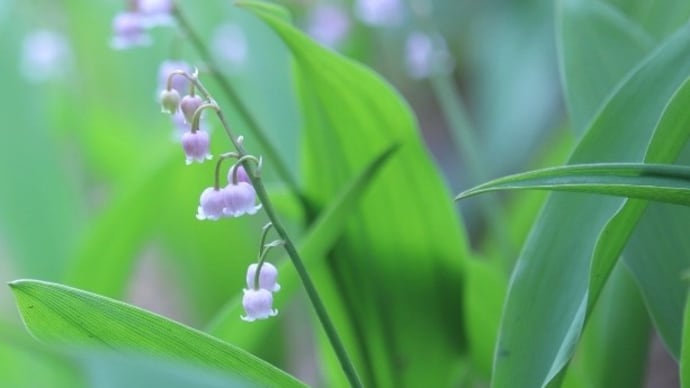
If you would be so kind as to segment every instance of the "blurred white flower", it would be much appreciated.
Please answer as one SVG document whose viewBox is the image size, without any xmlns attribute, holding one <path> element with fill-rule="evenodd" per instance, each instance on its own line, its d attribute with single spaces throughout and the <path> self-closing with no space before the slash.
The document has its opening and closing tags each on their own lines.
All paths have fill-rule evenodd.
<svg viewBox="0 0 690 388">
<path fill-rule="evenodd" d="M 407 72 L 410 77 L 416 79 L 425 78 L 435 73 L 451 71 L 453 65 L 452 58 L 448 52 L 445 42 L 441 36 L 431 36 L 422 32 L 414 31 L 407 37 L 405 48 L 405 63 Z"/>
<path fill-rule="evenodd" d="M 62 78 L 68 73 L 73 63 L 73 56 L 71 48 L 67 39 L 64 35 L 58 32 L 50 30 L 35 30 L 27 35 L 23 41 L 20 68 L 21 72 L 26 79 L 32 82 L 43 82 L 52 79 Z"/>
<path fill-rule="evenodd" d="M 160 64 L 158 72 L 158 88 L 159 94 L 161 90 L 167 89 L 167 81 L 170 74 L 175 71 L 181 70 L 191 74 L 193 71 L 192 67 L 185 61 L 171 60 L 165 60 Z M 172 77 L 172 88 L 176 90 L 182 96 L 188 94 L 190 85 L 188 80 L 184 76 L 179 75 Z"/>
<path fill-rule="evenodd" d="M 334 48 L 347 36 L 351 26 L 350 20 L 346 12 L 340 6 L 329 4 L 319 5 L 312 8 L 308 16 L 307 27 L 307 33 L 319 42 L 326 46 Z"/>
<path fill-rule="evenodd" d="M 138 12 L 142 18 L 142 23 L 148 28 L 152 27 L 169 25 L 173 24 L 174 20 L 171 14 L 174 5 L 172 0 L 138 0 L 136 6 Z"/>
<path fill-rule="evenodd" d="M 231 23 L 226 23 L 217 27 L 213 35 L 211 47 L 216 58 L 231 66 L 229 70 L 240 70 L 245 64 L 248 58 L 248 45 L 244 30 L 238 25 Z"/>
<path fill-rule="evenodd" d="M 117 50 L 121 50 L 139 46 L 146 46 L 151 44 L 151 40 L 146 31 L 141 15 L 137 13 L 125 11 L 117 14 L 114 18 L 112 24 L 113 36 L 111 40 L 111 47 Z"/>
<path fill-rule="evenodd" d="M 364 23 L 373 26 L 384 27 L 398 25 L 403 21 L 404 12 L 402 2 L 399 0 L 356 0 L 355 7 L 355 15 Z"/>
</svg>

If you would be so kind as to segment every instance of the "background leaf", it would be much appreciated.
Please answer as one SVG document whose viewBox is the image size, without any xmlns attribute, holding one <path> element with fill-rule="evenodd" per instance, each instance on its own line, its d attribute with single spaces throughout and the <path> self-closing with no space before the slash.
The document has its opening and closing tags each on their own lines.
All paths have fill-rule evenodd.
<svg viewBox="0 0 690 388">
<path fill-rule="evenodd" d="M 330 279 L 318 279 L 317 288 L 326 294 L 327 309 L 334 317 L 339 333 L 344 336 L 359 372 L 367 385 L 385 386 L 448 385 L 453 375 L 453 360 L 459 359 L 463 346 L 460 303 L 461 293 L 460 274 L 462 261 L 466 254 L 463 233 L 456 219 L 448 194 L 420 142 L 414 120 L 408 108 L 388 85 L 370 71 L 318 45 L 279 19 L 252 6 L 253 2 L 243 2 L 282 37 L 293 54 L 304 124 L 302 167 L 305 181 L 305 194 L 317 210 L 323 208 L 370 159 L 392 144 L 400 142 L 401 148 L 372 185 L 346 228 L 345 234 L 329 257 Z M 417 334 L 428 333 L 423 339 Z"/>
</svg>

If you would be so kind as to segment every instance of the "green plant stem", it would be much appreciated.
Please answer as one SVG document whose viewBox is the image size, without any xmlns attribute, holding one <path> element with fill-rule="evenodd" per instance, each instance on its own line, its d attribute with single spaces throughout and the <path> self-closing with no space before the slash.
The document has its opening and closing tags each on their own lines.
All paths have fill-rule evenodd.
<svg viewBox="0 0 690 388">
<path fill-rule="evenodd" d="M 242 143 L 232 130 L 221 109 L 214 109 L 227 135 L 237 151 L 241 165 L 245 168 L 264 210 L 271 222 L 273 227 L 284 242 L 284 246 L 303 284 L 308 296 L 334 350 L 343 370 L 347 377 L 352 387 L 359 388 L 363 386 L 329 316 L 303 263 L 292 241 L 274 209 L 264 185 L 261 176 L 257 171 Z M 204 97 L 212 101 L 214 100 L 212 96 L 201 82 L 196 78 L 190 76 L 189 80 L 197 87 Z"/>
<path fill-rule="evenodd" d="M 173 15 L 178 22 L 180 27 L 185 33 L 205 63 L 211 76 L 215 79 L 224 95 L 229 99 L 259 143 L 267 158 L 273 162 L 276 172 L 294 195 L 304 204 L 305 201 L 296 180 L 287 167 L 286 163 L 282 160 L 276 148 L 271 142 L 267 134 L 258 123 L 233 88 L 220 71 L 211 54 L 202 40 L 182 13 L 177 5 L 173 9 Z"/>
<path fill-rule="evenodd" d="M 362 387 L 362 384 L 329 316 L 307 271 L 292 241 L 274 209 L 267 192 L 262 182 L 261 176 L 256 174 L 255 167 L 246 159 L 242 164 L 247 172 L 265 212 L 272 223 L 275 230 L 284 242 L 284 247 L 294 266 L 301 280 L 318 318 L 321 323 L 347 377 L 352 387 Z M 224 117 L 223 112 L 219 110 L 217 114 L 225 130 L 241 157 L 247 154 L 241 143 L 237 139 Z"/>
</svg>

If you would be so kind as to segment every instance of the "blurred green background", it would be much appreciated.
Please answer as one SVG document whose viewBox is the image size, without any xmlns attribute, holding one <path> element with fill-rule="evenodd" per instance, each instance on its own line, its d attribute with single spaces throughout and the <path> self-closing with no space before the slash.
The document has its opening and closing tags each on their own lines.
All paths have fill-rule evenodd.
<svg viewBox="0 0 690 388">
<path fill-rule="evenodd" d="M 165 60 L 183 60 L 200 69 L 201 76 L 252 153 L 263 154 L 244 117 L 221 91 L 195 47 L 174 26 L 151 29 L 152 45 L 116 51 L 110 47 L 113 17 L 128 6 L 125 1 L 36 0 L 31 2 L 0 0 L 0 85 L 5 86 L 0 108 L 5 136 L 0 141 L 0 281 L 27 278 L 55 281 L 129 302 L 197 328 L 207 329 L 226 303 L 242 291 L 246 266 L 254 259 L 264 215 L 214 223 L 194 219 L 200 192 L 212 182 L 213 164 L 185 166 L 173 123 L 158 107 L 159 67 Z M 565 162 L 576 138 L 568 128 L 558 69 L 554 2 L 548 1 L 412 0 L 400 3 L 383 22 L 368 21 L 351 1 L 279 1 L 291 11 L 296 25 L 344 55 L 369 66 L 399 90 L 416 115 L 422 139 L 436 167 L 427 174 L 442 176 L 450 202 L 452 194 L 500 175 Z M 454 249 L 463 257 L 444 257 L 440 262 L 455 260 L 464 283 L 449 275 L 450 283 L 464 290 L 437 302 L 477 318 L 457 324 L 458 351 L 454 360 L 429 360 L 453 365 L 452 386 L 485 386 L 489 379 L 493 348 L 510 271 L 545 196 L 539 192 L 464 201 L 451 216 L 466 227 L 469 251 L 458 228 L 457 241 L 442 242 L 455 248 L 428 254 L 441 256 Z M 305 173 L 305 119 L 301 112 L 290 54 L 278 36 L 253 15 L 227 1 L 208 0 L 203 2 L 179 1 L 180 8 L 215 56 L 214 60 L 271 141 L 297 181 L 304 187 L 319 182 Z M 134 382 L 113 382 L 114 370 L 126 370 L 121 376 L 137 376 L 137 363 L 111 360 L 108 356 L 43 348 L 27 338 L 9 289 L 0 289 L 0 386 L 128 386 Z M 328 386 L 342 384 L 320 355 L 325 346 L 310 315 L 310 308 L 301 292 L 291 297 L 275 295 L 280 318 L 236 327 L 224 338 L 315 385 Z M 277 176 L 270 160 L 265 160 L 266 184 L 293 236 L 303 237 L 315 210 L 323 210 L 324 203 L 306 210 Z M 162 376 L 177 368 L 192 376 L 205 376 L 201 386 L 221 386 L 227 381 L 195 371 L 193 366 L 171 366 L 160 360 L 146 361 L 155 363 Z M 216 122 L 210 119 L 214 155 L 231 147 Z M 346 281 L 356 284 L 368 275 L 362 266 Z M 361 357 L 375 364 L 378 356 L 364 346 Z M 369 378 L 385 387 L 390 381 L 370 371 Z M 155 380 L 150 383 L 186 385 L 185 380 Z M 412 35 L 424 36 L 416 52 Z"/>
</svg>

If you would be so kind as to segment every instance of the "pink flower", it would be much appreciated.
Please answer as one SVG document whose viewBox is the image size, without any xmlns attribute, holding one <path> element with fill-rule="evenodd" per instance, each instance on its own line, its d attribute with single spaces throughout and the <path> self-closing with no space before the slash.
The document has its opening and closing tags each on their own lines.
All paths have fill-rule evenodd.
<svg viewBox="0 0 690 388">
<path fill-rule="evenodd" d="M 191 124 L 193 116 L 196 111 L 203 103 L 203 101 L 201 97 L 197 95 L 191 96 L 193 95 L 185 95 L 181 100 L 180 104 L 180 108 L 184 115 L 186 122 Z"/>
<path fill-rule="evenodd" d="M 209 151 L 210 143 L 208 132 L 202 130 L 198 130 L 194 132 L 190 131 L 185 132 L 182 136 L 181 142 L 186 156 L 186 164 L 189 165 L 193 162 L 201 163 L 212 158 L 212 156 Z"/>
<path fill-rule="evenodd" d="M 270 263 L 264 262 L 261 267 L 259 275 L 259 287 L 266 290 L 273 292 L 279 291 L 281 287 L 277 282 L 277 278 L 278 272 L 276 267 Z M 247 286 L 248 289 L 256 289 L 255 281 L 255 277 L 258 264 L 254 263 L 249 266 L 246 276 Z"/>
<path fill-rule="evenodd" d="M 241 319 L 248 322 L 252 322 L 256 320 L 266 319 L 270 317 L 278 315 L 278 310 L 272 308 L 273 301 L 273 297 L 270 291 L 263 289 L 245 289 L 242 302 L 247 316 L 241 316 Z"/>
<path fill-rule="evenodd" d="M 237 217 L 241 216 L 245 214 L 252 215 L 256 213 L 261 208 L 261 204 L 255 206 L 256 193 L 252 185 L 245 182 L 239 182 L 236 184 L 230 184 L 225 187 L 224 191 L 225 203 L 225 207 L 223 210 L 224 215 L 228 216 Z"/>
<path fill-rule="evenodd" d="M 235 166 L 231 167 L 229 171 L 227 177 L 228 181 L 228 185 L 233 183 L 233 174 L 236 167 L 237 169 L 237 181 L 240 182 L 244 182 L 250 184 L 251 184 L 251 182 L 243 166 L 241 165 L 233 165 Z"/>
<path fill-rule="evenodd" d="M 209 187 L 203 191 L 200 200 L 200 205 L 198 208 L 197 219 L 202 220 L 219 220 L 223 215 L 223 211 L 225 204 L 223 188 L 218 190 L 213 187 Z"/>
</svg>

